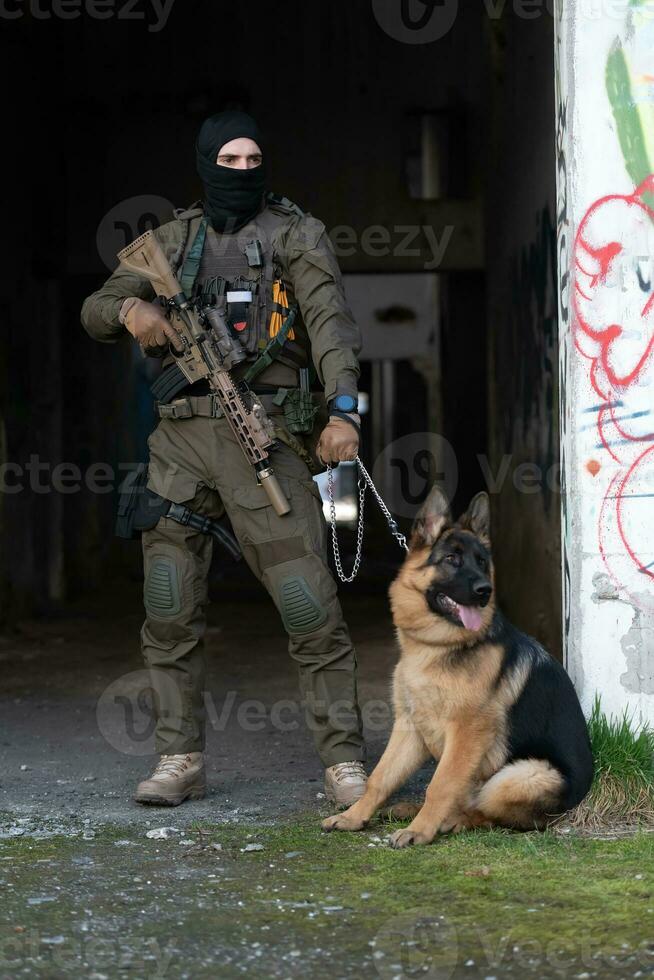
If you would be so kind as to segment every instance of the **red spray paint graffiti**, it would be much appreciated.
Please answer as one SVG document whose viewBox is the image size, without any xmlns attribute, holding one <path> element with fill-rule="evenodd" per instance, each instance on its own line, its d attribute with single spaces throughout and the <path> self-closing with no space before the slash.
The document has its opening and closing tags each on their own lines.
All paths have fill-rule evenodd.
<svg viewBox="0 0 654 980">
<path fill-rule="evenodd" d="M 599 518 L 599 546 L 606 566 L 616 584 L 636 602 L 654 608 L 652 585 L 654 578 L 654 518 L 650 517 L 654 504 L 654 277 L 652 261 L 654 236 L 654 211 L 643 201 L 644 194 L 654 192 L 653 174 L 631 195 L 607 195 L 594 203 L 583 218 L 575 238 L 574 317 L 574 341 L 578 352 L 589 361 L 589 380 L 598 401 L 586 410 L 597 415 L 598 449 L 603 449 L 619 467 L 606 491 Z M 651 603 L 642 596 L 649 592 L 652 596 Z"/>
</svg>

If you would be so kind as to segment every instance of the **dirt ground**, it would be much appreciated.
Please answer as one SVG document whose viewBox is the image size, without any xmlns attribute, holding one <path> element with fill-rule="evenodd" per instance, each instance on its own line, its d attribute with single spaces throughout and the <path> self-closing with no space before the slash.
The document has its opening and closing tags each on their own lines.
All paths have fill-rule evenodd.
<svg viewBox="0 0 654 980">
<path fill-rule="evenodd" d="M 242 976 L 344 978 L 640 977 L 652 975 L 654 924 L 651 836 L 623 841 L 586 841 L 550 834 L 473 833 L 410 852 L 394 852 L 385 845 L 389 827 L 378 823 L 359 835 L 322 835 L 318 819 L 329 811 L 322 794 L 322 771 L 299 712 L 295 669 L 285 653 L 285 638 L 272 606 L 245 581 L 232 590 L 216 587 L 207 643 L 208 762 L 210 791 L 207 800 L 173 809 L 140 808 L 130 801 L 131 790 L 151 765 L 152 729 L 138 651 L 138 584 L 107 600 L 82 604 L 53 619 L 25 623 L 0 641 L 2 688 L 0 707 L 0 977 L 181 978 Z M 372 764 L 383 748 L 389 727 L 388 687 L 395 651 L 383 580 L 343 599 L 360 661 L 360 690 Z M 419 796 L 433 769 L 427 765 L 402 795 Z"/>
</svg>

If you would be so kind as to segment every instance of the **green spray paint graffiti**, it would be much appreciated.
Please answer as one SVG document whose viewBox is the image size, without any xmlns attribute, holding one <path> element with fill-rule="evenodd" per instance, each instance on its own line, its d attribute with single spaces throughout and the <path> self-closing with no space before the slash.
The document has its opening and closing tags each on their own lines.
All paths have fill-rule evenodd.
<svg viewBox="0 0 654 980">
<path fill-rule="evenodd" d="M 607 90 L 616 123 L 618 135 L 627 170 L 635 186 L 639 186 L 652 170 L 646 148 L 645 135 L 638 107 L 634 101 L 631 86 L 631 77 L 625 53 L 620 41 L 616 39 L 608 57 L 606 75 Z"/>
<path fill-rule="evenodd" d="M 616 38 L 608 55 L 606 67 L 606 88 L 615 121 L 617 133 L 626 169 L 635 186 L 639 186 L 654 170 L 654 3 L 650 0 L 632 0 L 629 11 L 624 39 Z M 654 208 L 654 195 L 649 194 L 646 203 Z"/>
</svg>

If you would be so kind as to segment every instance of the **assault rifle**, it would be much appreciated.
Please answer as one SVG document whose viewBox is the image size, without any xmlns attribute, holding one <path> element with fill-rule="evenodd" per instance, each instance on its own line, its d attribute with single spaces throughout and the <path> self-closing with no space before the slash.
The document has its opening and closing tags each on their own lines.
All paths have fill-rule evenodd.
<svg viewBox="0 0 654 980">
<path fill-rule="evenodd" d="M 119 252 L 118 257 L 125 267 L 151 282 L 157 295 L 165 298 L 170 314 L 175 320 L 183 345 L 181 353 L 170 349 L 177 359 L 178 366 L 190 383 L 206 378 L 212 392 L 218 399 L 228 422 L 247 459 L 252 465 L 276 513 L 282 517 L 291 509 L 270 464 L 268 451 L 275 446 L 274 429 L 260 401 L 244 382 L 234 382 L 229 370 L 248 356 L 240 345 L 234 342 L 224 319 L 215 307 L 196 308 L 185 295 L 159 243 L 150 230 Z"/>
</svg>

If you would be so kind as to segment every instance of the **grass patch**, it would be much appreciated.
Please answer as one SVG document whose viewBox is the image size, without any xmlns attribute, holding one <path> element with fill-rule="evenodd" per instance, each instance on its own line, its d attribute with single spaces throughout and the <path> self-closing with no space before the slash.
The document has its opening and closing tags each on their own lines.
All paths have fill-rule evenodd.
<svg viewBox="0 0 654 980">
<path fill-rule="evenodd" d="M 395 851 L 387 846 L 386 835 L 399 825 L 379 822 L 359 834 L 322 834 L 316 812 L 289 823 L 266 825 L 203 822 L 168 841 L 147 840 L 144 829 L 106 827 L 92 840 L 64 838 L 0 841 L 0 880 L 4 879 L 3 910 L 0 920 L 0 976 L 88 976 L 92 970 L 111 978 L 128 974 L 146 978 L 255 976 L 355 980 L 426 976 L 498 976 L 534 980 L 563 975 L 626 976 L 649 972 L 654 951 L 654 898 L 652 875 L 654 836 L 641 833 L 614 842 L 548 832 L 473 831 L 440 839 L 432 846 Z M 12 968 L 2 973 L 2 949 Z M 195 846 L 181 846 L 181 837 L 194 839 Z"/>
<path fill-rule="evenodd" d="M 601 710 L 600 698 L 596 698 L 588 724 L 595 765 L 595 776 L 589 795 L 576 809 L 566 816 L 565 822 L 579 829 L 597 831 L 623 824 L 654 827 L 654 730 L 647 725 L 637 730 L 626 710 L 621 717 L 607 717 Z"/>
</svg>

